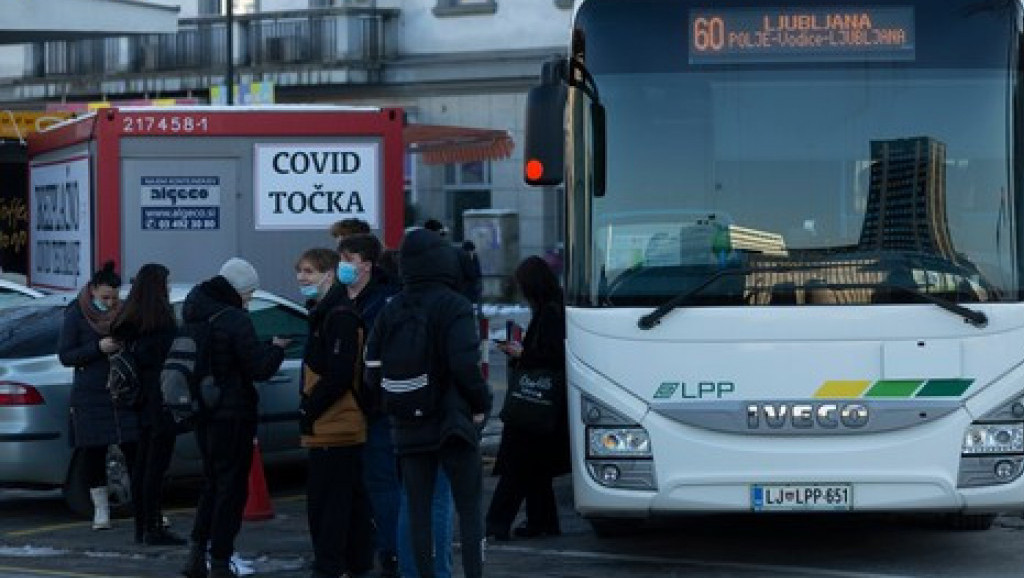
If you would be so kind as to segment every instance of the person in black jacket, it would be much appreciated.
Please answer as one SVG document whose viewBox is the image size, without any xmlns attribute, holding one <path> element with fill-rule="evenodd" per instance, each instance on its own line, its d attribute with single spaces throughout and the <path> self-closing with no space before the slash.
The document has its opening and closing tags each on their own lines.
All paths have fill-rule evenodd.
<svg viewBox="0 0 1024 578">
<path fill-rule="evenodd" d="M 430 348 L 433 354 L 427 387 L 436 387 L 437 409 L 423 416 L 407 418 L 391 415 L 392 440 L 399 458 L 403 485 L 408 497 L 413 549 L 420 578 L 435 578 L 431 512 L 435 479 L 440 464 L 450 481 L 460 524 L 463 570 L 466 578 L 479 578 L 482 574 L 483 521 L 481 511 L 482 479 L 479 443 L 480 431 L 491 408 L 492 394 L 479 369 L 479 338 L 471 304 L 455 290 L 460 270 L 455 250 L 436 233 L 425 229 L 414 229 L 407 233 L 400 248 L 400 270 L 404 285 L 400 293 L 389 301 L 377 318 L 366 347 L 366 363 L 370 384 L 379 384 L 382 375 L 388 375 L 386 343 L 390 334 L 396 333 L 398 318 L 407 308 L 414 307 L 428 320 L 426 329 L 434 339 Z"/>
<path fill-rule="evenodd" d="M 94 508 L 93 529 L 99 530 L 111 528 L 106 466 L 108 446 L 119 445 L 131 469 L 134 464 L 135 447 L 138 439 L 138 418 L 135 410 L 115 407 L 106 386 L 109 372 L 108 355 L 121 350 L 121 344 L 110 335 L 110 327 L 120 308 L 118 290 L 122 281 L 115 271 L 113 262 L 108 262 L 79 293 L 77 298 L 67 306 L 58 345 L 58 354 L 61 364 L 74 368 L 70 403 L 70 441 L 84 467 L 86 480 Z"/>
<path fill-rule="evenodd" d="M 569 440 L 567 409 L 563 405 L 558 412 L 559 419 L 554 428 L 554 435 L 536 433 L 508 423 L 504 425 L 494 470 L 500 477 L 487 513 L 487 535 L 499 540 L 508 540 L 511 526 L 524 499 L 526 503 L 526 522 L 514 529 L 515 536 L 524 538 L 561 533 L 552 485 L 553 477 L 570 471 Z M 515 269 L 514 278 L 521 294 L 528 302 L 532 316 L 523 343 L 503 342 L 497 346 L 509 356 L 509 368 L 546 369 L 565 375 L 565 325 L 562 295 L 557 279 L 546 262 L 538 256 L 530 256 Z M 558 399 L 565 400 L 564 392 Z"/>
<path fill-rule="evenodd" d="M 140 433 L 135 465 L 131 472 L 132 495 L 135 507 L 135 542 L 150 545 L 184 545 L 186 541 L 166 530 L 163 525 L 160 504 L 164 476 L 169 466 L 174 448 L 176 435 L 168 422 L 169 417 L 163 410 L 159 376 L 165 358 L 176 333 L 176 323 L 169 299 L 168 277 L 170 271 L 163 265 L 151 263 L 142 266 L 132 282 L 131 290 L 111 328 L 111 334 L 133 354 L 142 388 L 142 398 L 139 407 Z"/>
<path fill-rule="evenodd" d="M 209 348 L 211 372 L 220 395 L 219 403 L 203 412 L 196 426 L 196 437 L 203 461 L 204 481 L 191 534 L 191 549 L 183 574 L 189 578 L 207 578 L 206 553 L 209 544 L 209 578 L 226 578 L 235 576 L 230 567 L 230 558 L 234 550 L 234 541 L 240 528 L 248 492 L 248 478 L 253 452 L 253 440 L 256 434 L 258 394 L 253 382 L 270 379 L 280 367 L 288 341 L 275 337 L 269 345 L 258 341 L 254 325 L 245 308 L 258 286 L 258 275 L 250 263 L 238 258 L 231 258 L 221 267 L 220 274 L 194 288 L 185 299 L 182 319 L 187 323 L 209 322 L 211 326 Z"/>
</svg>

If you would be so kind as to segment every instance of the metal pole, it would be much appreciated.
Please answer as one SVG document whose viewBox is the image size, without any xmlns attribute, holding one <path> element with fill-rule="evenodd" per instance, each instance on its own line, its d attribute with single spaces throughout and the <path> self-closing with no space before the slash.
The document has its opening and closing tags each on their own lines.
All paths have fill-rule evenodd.
<svg viewBox="0 0 1024 578">
<path fill-rule="evenodd" d="M 233 0 L 224 0 L 226 3 L 226 52 L 227 58 L 226 81 L 226 104 L 230 106 L 234 104 L 234 79 L 235 75 L 234 71 L 233 54 L 233 29 L 234 21 Z"/>
</svg>

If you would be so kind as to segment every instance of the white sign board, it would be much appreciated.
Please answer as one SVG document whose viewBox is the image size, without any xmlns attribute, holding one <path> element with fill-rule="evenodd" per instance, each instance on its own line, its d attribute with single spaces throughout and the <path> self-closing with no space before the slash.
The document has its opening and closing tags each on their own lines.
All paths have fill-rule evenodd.
<svg viewBox="0 0 1024 578">
<path fill-rule="evenodd" d="M 30 274 L 32 284 L 60 290 L 76 290 L 91 278 L 92 245 L 92 227 L 90 166 L 88 156 L 77 156 L 61 160 L 30 165 L 30 235 L 31 239 Z"/>
<path fill-rule="evenodd" d="M 216 230 L 220 228 L 221 185 L 219 176 L 170 177 L 166 176 L 142 176 L 140 182 L 141 230 L 165 231 L 170 230 Z"/>
<path fill-rule="evenodd" d="M 369 223 L 371 228 L 380 229 L 381 185 L 382 181 L 380 144 L 373 142 L 334 142 L 305 144 L 256 144 L 254 168 L 255 196 L 255 227 L 259 230 L 325 229 L 336 221 L 347 218 L 359 218 Z"/>
</svg>

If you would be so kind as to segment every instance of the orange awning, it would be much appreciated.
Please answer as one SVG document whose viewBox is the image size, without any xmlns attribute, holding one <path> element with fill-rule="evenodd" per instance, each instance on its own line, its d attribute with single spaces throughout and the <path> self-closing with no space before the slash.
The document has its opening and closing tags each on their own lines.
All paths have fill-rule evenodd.
<svg viewBox="0 0 1024 578">
<path fill-rule="evenodd" d="M 422 155 L 425 164 L 438 164 L 461 163 L 489 160 L 496 160 L 510 157 L 515 145 L 507 131 L 499 130 L 440 125 L 411 124 L 405 127 L 403 134 L 406 146 L 409 152 Z"/>
</svg>

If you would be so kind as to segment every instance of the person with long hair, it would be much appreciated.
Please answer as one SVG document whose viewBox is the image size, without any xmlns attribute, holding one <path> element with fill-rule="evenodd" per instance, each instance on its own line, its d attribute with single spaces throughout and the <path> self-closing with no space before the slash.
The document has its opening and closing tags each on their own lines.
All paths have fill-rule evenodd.
<svg viewBox="0 0 1024 578">
<path fill-rule="evenodd" d="M 524 500 L 526 504 L 526 521 L 511 531 L 516 537 L 525 538 L 561 534 L 552 482 L 554 477 L 570 471 L 567 408 L 560 407 L 553 434 L 541 434 L 505 423 L 494 468 L 494 474 L 500 476 L 486 516 L 487 535 L 498 540 L 509 540 L 511 527 Z M 498 347 L 508 356 L 510 369 L 545 369 L 565 374 L 565 323 L 563 297 L 558 281 L 548 264 L 540 256 L 530 256 L 521 262 L 513 276 L 521 296 L 529 303 L 531 318 L 522 344 L 511 341 L 499 343 Z"/>
<path fill-rule="evenodd" d="M 141 388 L 141 399 L 135 408 L 139 414 L 140 432 L 134 467 L 131 472 L 131 487 L 135 509 L 135 542 L 150 545 L 184 545 L 186 540 L 171 533 L 164 527 L 160 504 L 164 476 L 170 464 L 176 438 L 176 433 L 171 420 L 163 408 L 160 387 L 160 371 L 175 335 L 177 326 L 169 297 L 168 279 L 170 270 L 160 264 L 150 263 L 142 266 L 133 280 L 129 294 L 111 328 L 111 334 L 135 357 Z"/>
<path fill-rule="evenodd" d="M 69 404 L 69 440 L 83 464 L 87 483 L 94 508 L 93 529 L 99 530 L 111 528 L 107 475 L 107 453 L 110 445 L 119 445 L 130 467 L 134 462 L 135 447 L 138 439 L 138 421 L 136 411 L 116 408 L 106 387 L 109 370 L 108 355 L 121 350 L 121 344 L 111 335 L 110 328 L 120 309 L 118 292 L 121 282 L 113 262 L 107 262 L 90 280 L 66 309 L 58 346 L 58 356 L 63 365 L 74 368 Z"/>
</svg>

